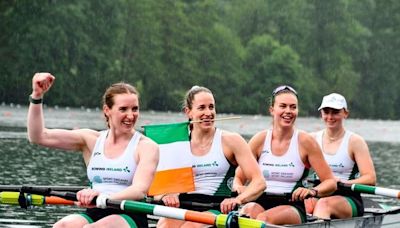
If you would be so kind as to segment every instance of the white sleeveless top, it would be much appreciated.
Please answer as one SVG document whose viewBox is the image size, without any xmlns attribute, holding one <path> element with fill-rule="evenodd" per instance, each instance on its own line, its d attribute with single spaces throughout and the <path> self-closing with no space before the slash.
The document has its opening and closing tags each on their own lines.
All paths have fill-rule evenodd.
<svg viewBox="0 0 400 228">
<path fill-rule="evenodd" d="M 337 151 L 333 154 L 329 154 L 325 153 L 323 146 L 322 139 L 323 139 L 324 129 L 316 133 L 316 139 L 323 153 L 325 159 L 332 170 L 334 175 L 335 176 L 343 180 L 355 179 L 355 178 L 359 171 L 357 166 L 355 162 L 353 161 L 349 155 L 349 144 L 350 138 L 353 132 L 346 130 L 341 143 Z"/>
<path fill-rule="evenodd" d="M 268 130 L 266 136 L 263 149 L 260 156 L 258 160 L 259 167 L 266 181 L 267 188 L 266 188 L 265 192 L 270 193 L 290 193 L 298 187 L 303 186 L 303 182 L 307 176 L 309 169 L 305 167 L 304 163 L 301 159 L 299 150 L 298 145 L 298 130 L 295 130 L 290 142 L 289 148 L 283 155 L 279 156 L 274 155 L 271 150 L 272 130 Z"/>
<path fill-rule="evenodd" d="M 137 167 L 137 162 L 134 155 L 141 136 L 141 134 L 136 131 L 123 153 L 119 157 L 111 159 L 105 157 L 104 152 L 105 141 L 108 134 L 109 130 L 101 132 L 97 140 L 87 167 L 87 174 L 93 189 L 97 190 L 103 193 L 110 194 L 118 192 L 124 189 L 132 184 L 133 177 Z"/>
<path fill-rule="evenodd" d="M 220 129 L 216 129 L 216 130 L 210 150 L 208 153 L 202 156 L 197 156 L 192 154 L 192 166 L 194 175 L 195 191 L 190 193 L 196 193 L 208 195 L 223 196 L 230 196 L 231 194 L 232 184 L 234 175 L 235 167 L 230 165 L 224 154 L 222 144 L 222 132 Z"/>
</svg>

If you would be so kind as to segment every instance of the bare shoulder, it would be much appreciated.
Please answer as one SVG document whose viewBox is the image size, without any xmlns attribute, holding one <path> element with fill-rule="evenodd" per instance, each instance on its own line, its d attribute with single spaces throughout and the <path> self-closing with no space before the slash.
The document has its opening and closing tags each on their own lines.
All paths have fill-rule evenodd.
<svg viewBox="0 0 400 228">
<path fill-rule="evenodd" d="M 234 139 L 243 138 L 239 133 L 225 130 L 221 130 L 222 132 L 222 136 L 223 140 L 225 138 L 230 140 Z"/>
<path fill-rule="evenodd" d="M 309 133 L 303 130 L 298 130 L 299 132 L 299 137 L 300 143 L 311 143 L 315 141 L 314 136 L 313 138 L 313 133 Z"/>
<path fill-rule="evenodd" d="M 85 143 L 87 145 L 93 144 L 97 139 L 100 135 L 100 131 L 98 131 L 90 129 L 73 129 L 75 130 L 71 130 L 71 134 L 72 133 L 76 135 L 82 139 Z"/>
<path fill-rule="evenodd" d="M 350 138 L 349 142 L 350 150 L 353 153 L 358 153 L 360 154 L 369 153 L 369 149 L 367 144 L 363 137 L 355 133 L 353 133 Z"/>
<path fill-rule="evenodd" d="M 158 149 L 158 144 L 148 137 L 144 135 L 141 135 L 141 137 L 139 141 L 139 145 L 138 146 L 142 148 L 143 147 L 147 149 L 159 150 Z"/>
<path fill-rule="evenodd" d="M 262 140 L 262 143 L 265 139 L 267 132 L 267 130 L 263 130 L 259 132 L 258 132 L 253 136 L 251 137 L 250 141 L 253 142 L 261 142 Z"/>
<path fill-rule="evenodd" d="M 307 131 L 299 130 L 299 142 L 300 146 L 308 151 L 311 149 L 311 150 L 317 147 L 317 148 L 319 147 L 316 140 L 315 139 L 311 134 L 306 132 Z"/>
<path fill-rule="evenodd" d="M 308 133 L 311 137 L 316 138 L 317 134 L 317 132 L 310 132 Z"/>
<path fill-rule="evenodd" d="M 222 143 L 225 145 L 232 146 L 236 146 L 240 143 L 246 143 L 245 139 L 238 133 L 224 130 L 222 130 L 222 136 L 221 134 L 222 139 Z"/>
<path fill-rule="evenodd" d="M 267 130 L 262 130 L 264 131 L 257 132 L 249 141 L 249 146 L 253 154 L 258 158 L 260 155 L 266 138 Z"/>
<path fill-rule="evenodd" d="M 89 156 L 91 153 L 96 143 L 97 139 L 100 135 L 100 131 L 98 131 L 90 129 L 76 129 L 69 131 L 72 133 L 71 138 L 70 138 L 66 136 L 64 142 L 66 142 L 69 140 L 73 140 L 78 143 L 77 144 L 77 149 L 83 152 L 84 156 Z M 76 139 L 71 139 L 74 138 Z"/>
<path fill-rule="evenodd" d="M 366 143 L 365 139 L 361 136 L 359 134 L 353 133 L 350 138 L 350 143 L 362 144 Z"/>
</svg>

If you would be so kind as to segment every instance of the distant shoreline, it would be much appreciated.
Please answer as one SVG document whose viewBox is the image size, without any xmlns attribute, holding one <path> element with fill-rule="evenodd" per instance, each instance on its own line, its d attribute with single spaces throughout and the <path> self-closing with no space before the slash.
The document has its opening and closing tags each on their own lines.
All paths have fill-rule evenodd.
<svg viewBox="0 0 400 228">
<path fill-rule="evenodd" d="M 101 110 L 97 109 L 63 108 L 45 107 L 44 113 L 46 121 L 46 127 L 71 129 L 76 128 L 89 128 L 99 130 L 106 129 L 105 121 Z M 373 120 L 347 119 L 345 124 L 347 129 L 360 135 L 370 142 L 379 142 L 400 143 L 400 121 Z M 255 115 L 218 114 L 219 117 L 236 116 L 240 116 L 243 118 L 217 122 L 217 126 L 223 129 L 240 133 L 246 138 L 251 137 L 255 133 L 271 126 L 271 119 L 269 116 Z M 23 133 L 26 129 L 27 106 L 20 106 L 0 105 L 0 132 L 2 131 L 4 135 L 7 131 Z M 138 130 L 144 125 L 152 124 L 182 122 L 187 120 L 183 114 L 184 113 L 170 112 L 141 111 L 141 116 L 136 126 Z M 319 118 L 313 117 L 298 117 L 296 124 L 298 128 L 308 132 L 317 131 L 323 128 L 323 123 Z"/>
</svg>

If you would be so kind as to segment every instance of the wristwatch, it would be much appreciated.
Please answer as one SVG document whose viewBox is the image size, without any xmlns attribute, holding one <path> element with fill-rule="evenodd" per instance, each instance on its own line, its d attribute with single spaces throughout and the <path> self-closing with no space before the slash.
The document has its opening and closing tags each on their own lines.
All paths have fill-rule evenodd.
<svg viewBox="0 0 400 228">
<path fill-rule="evenodd" d="M 31 94 L 30 96 L 29 94 L 29 102 L 33 104 L 40 104 L 44 101 L 43 100 L 42 98 L 38 99 L 34 99 Z"/>
</svg>

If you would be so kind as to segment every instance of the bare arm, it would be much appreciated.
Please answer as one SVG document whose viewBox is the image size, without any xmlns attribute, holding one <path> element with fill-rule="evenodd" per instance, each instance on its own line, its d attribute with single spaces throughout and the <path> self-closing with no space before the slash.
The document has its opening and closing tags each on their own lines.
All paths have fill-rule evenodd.
<svg viewBox="0 0 400 228">
<path fill-rule="evenodd" d="M 238 179 L 234 181 L 239 182 L 241 178 L 243 180 L 247 180 L 248 184 L 244 191 L 239 194 L 237 198 L 241 204 L 257 199 L 262 193 L 266 187 L 264 178 L 262 175 L 257 163 L 256 158 L 252 151 L 245 140 L 238 134 L 234 133 L 228 133 L 224 139 L 224 143 L 226 143 L 233 152 L 235 159 L 238 164 L 239 168 L 238 173 Z M 240 177 L 242 172 L 244 179 Z"/>
<path fill-rule="evenodd" d="M 85 129 L 77 130 L 49 129 L 45 128 L 42 104 L 33 104 L 31 103 L 29 107 L 27 121 L 28 138 L 30 142 L 44 146 L 49 147 L 68 150 L 79 150 L 88 154 L 95 141 L 99 133 L 96 131 Z M 31 96 L 35 99 L 41 99 L 54 83 L 55 77 L 49 73 L 36 73 L 32 80 L 32 88 L 33 90 Z"/>
<path fill-rule="evenodd" d="M 235 191 L 239 194 L 240 194 L 245 191 L 246 187 L 246 178 L 243 173 L 243 172 L 239 166 L 238 166 L 235 171 L 235 174 L 233 182 L 233 188 L 232 186 L 233 191 Z"/>
<path fill-rule="evenodd" d="M 111 198 L 116 199 L 123 200 L 121 199 L 139 200 L 143 199 L 146 195 L 149 189 L 154 177 L 158 163 L 159 159 L 159 149 L 157 144 L 148 138 L 143 135 L 138 145 L 137 157 L 138 164 L 133 180 L 132 185 L 122 191 L 112 195 Z"/>
<path fill-rule="evenodd" d="M 301 132 L 299 137 L 300 141 L 300 147 L 303 154 L 305 154 L 310 165 L 316 172 L 321 182 L 319 185 L 314 188 L 318 191 L 318 196 L 320 197 L 327 196 L 333 193 L 337 189 L 336 181 L 330 168 L 323 156 L 322 152 L 320 148 L 314 138 L 305 132 Z"/>
<path fill-rule="evenodd" d="M 250 139 L 248 144 L 251 150 L 253 155 L 257 162 L 260 153 L 261 153 L 262 148 L 265 138 L 265 131 L 261 132 L 260 132 L 255 135 Z M 243 192 L 245 189 L 248 182 L 241 168 L 238 166 L 235 173 L 235 177 L 233 183 L 233 189 L 239 193 L 239 194 Z"/>
<path fill-rule="evenodd" d="M 374 165 L 371 157 L 369 151 L 368 146 L 364 139 L 360 135 L 353 134 L 350 140 L 350 152 L 353 156 L 356 163 L 359 169 L 360 177 L 352 180 L 347 180 L 343 182 L 353 184 L 376 185 L 376 175 Z"/>
</svg>

